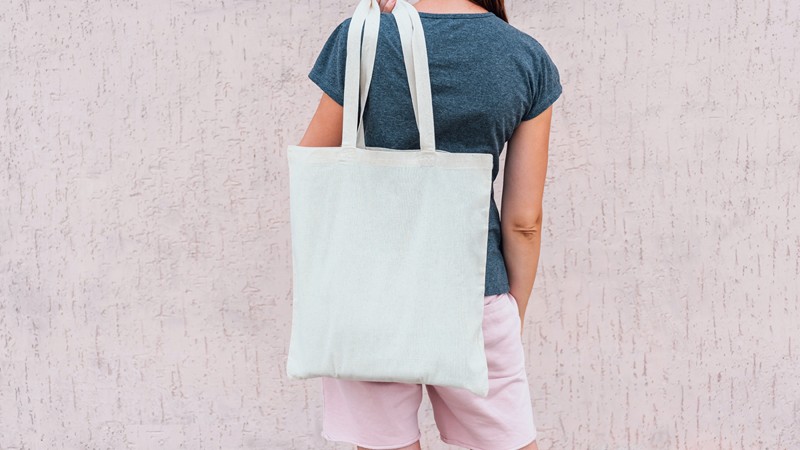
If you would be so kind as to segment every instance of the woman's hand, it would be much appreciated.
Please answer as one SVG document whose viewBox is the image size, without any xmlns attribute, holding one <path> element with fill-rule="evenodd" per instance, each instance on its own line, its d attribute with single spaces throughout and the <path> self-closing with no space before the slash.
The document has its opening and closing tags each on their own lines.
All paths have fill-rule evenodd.
<svg viewBox="0 0 800 450">
<path fill-rule="evenodd" d="M 381 12 L 390 12 L 392 11 L 396 4 L 396 0 L 379 0 L 379 3 Z"/>
</svg>

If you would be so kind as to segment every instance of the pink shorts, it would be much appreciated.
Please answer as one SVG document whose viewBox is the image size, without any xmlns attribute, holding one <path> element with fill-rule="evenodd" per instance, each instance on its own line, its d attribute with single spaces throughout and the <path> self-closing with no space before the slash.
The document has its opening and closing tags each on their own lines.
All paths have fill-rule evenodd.
<svg viewBox="0 0 800 450">
<path fill-rule="evenodd" d="M 516 450 L 527 445 L 536 439 L 537 431 L 535 427 L 520 330 L 521 324 L 516 299 L 509 293 L 484 297 L 483 332 L 489 379 L 489 392 L 487 397 L 480 397 L 464 389 L 426 385 L 440 439 L 446 443 L 475 450 Z M 321 436 L 328 440 L 345 442 L 372 449 L 392 449 L 410 445 L 421 438 L 417 414 L 422 398 L 422 384 L 362 381 L 322 377 L 323 397 L 323 420 Z"/>
</svg>

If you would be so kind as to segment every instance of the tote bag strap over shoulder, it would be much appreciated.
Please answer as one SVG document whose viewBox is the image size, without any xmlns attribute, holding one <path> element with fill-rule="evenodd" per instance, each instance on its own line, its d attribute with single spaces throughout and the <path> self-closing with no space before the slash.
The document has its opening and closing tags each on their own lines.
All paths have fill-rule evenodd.
<svg viewBox="0 0 800 450">
<path fill-rule="evenodd" d="M 380 23 L 380 8 L 377 0 L 361 0 L 356 9 L 349 25 L 345 74 L 344 101 L 344 112 L 342 136 L 342 147 L 365 148 L 363 137 L 363 111 L 367 96 L 374 66 Z M 435 152 L 435 136 L 430 79 L 426 45 L 423 27 L 418 13 L 414 7 L 405 0 L 399 0 L 392 12 L 395 16 L 401 40 L 409 87 L 420 136 L 421 151 Z M 360 43 L 362 29 L 364 34 L 363 46 Z M 357 110 L 359 103 L 362 111 Z"/>
<path fill-rule="evenodd" d="M 358 64 L 346 64 L 345 83 L 344 116 L 352 119 L 353 107 L 356 103 L 352 101 L 348 102 L 347 81 L 347 71 L 354 65 L 360 83 L 360 104 L 358 120 L 357 143 L 356 148 L 366 148 L 363 126 L 363 116 L 367 97 L 365 93 L 369 91 L 376 52 L 380 25 L 380 9 L 377 2 L 361 1 L 354 12 L 348 31 L 347 56 L 359 53 Z M 364 35 L 363 44 L 359 44 L 363 28 Z M 343 127 L 346 126 L 343 120 Z M 343 133 L 343 143 L 345 136 Z M 348 115 L 348 107 L 350 110 Z"/>
<path fill-rule="evenodd" d="M 432 99 L 427 51 L 423 28 L 417 11 L 411 4 L 404 0 L 399 0 L 393 10 L 396 20 L 403 50 L 409 89 L 411 94 L 413 107 L 417 124 L 421 134 L 420 144 L 422 149 L 427 149 L 429 144 L 431 148 L 435 149 L 435 133 L 433 116 Z M 420 92 L 423 100 L 421 106 L 418 100 L 418 83 L 425 87 Z M 421 125 L 420 109 L 424 109 L 427 123 Z M 414 30 L 419 30 L 421 36 L 414 38 Z M 412 43 L 414 39 L 421 40 L 416 44 Z M 418 69 L 422 79 L 416 76 Z"/>
</svg>

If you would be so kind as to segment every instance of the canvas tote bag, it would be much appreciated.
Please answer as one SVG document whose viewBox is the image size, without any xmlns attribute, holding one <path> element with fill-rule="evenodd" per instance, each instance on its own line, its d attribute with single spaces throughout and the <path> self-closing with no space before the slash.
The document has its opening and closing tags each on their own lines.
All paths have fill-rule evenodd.
<svg viewBox="0 0 800 450">
<path fill-rule="evenodd" d="M 420 136 L 420 149 L 395 149 L 365 146 L 362 116 L 374 64 L 380 20 L 378 0 L 361 0 L 349 24 L 345 75 L 342 147 L 288 146 L 293 288 L 292 320 L 286 370 L 290 380 L 324 376 L 345 379 L 439 385 L 466 389 L 484 398 L 488 393 L 488 375 L 482 328 L 491 185 L 492 157 L 489 153 L 454 153 L 436 149 L 431 91 L 425 38 L 417 10 L 404 0 L 399 0 L 393 11 L 400 34 L 410 90 Z M 395 126 L 389 117 L 378 126 Z"/>
</svg>

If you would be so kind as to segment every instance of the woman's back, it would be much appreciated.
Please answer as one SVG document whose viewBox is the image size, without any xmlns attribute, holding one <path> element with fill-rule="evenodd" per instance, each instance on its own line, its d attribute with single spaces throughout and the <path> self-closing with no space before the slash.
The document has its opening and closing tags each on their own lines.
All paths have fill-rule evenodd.
<svg viewBox="0 0 800 450">
<path fill-rule="evenodd" d="M 419 11 L 424 30 L 428 55 L 437 149 L 452 152 L 479 152 L 492 154 L 494 159 L 492 181 L 498 176 L 500 152 L 521 122 L 535 117 L 553 103 L 561 94 L 561 86 L 557 69 L 543 47 L 531 36 L 515 28 L 492 13 L 432 13 Z M 392 13 L 382 13 L 374 71 L 364 112 L 365 144 L 369 147 L 382 147 L 400 149 L 419 149 L 419 136 L 415 120 L 397 25 Z M 347 34 L 350 21 L 348 17 L 338 25 L 330 35 L 308 76 L 334 100 L 342 106 Z M 490 212 L 485 296 L 509 292 L 508 278 L 502 252 L 499 212 L 492 194 Z"/>
</svg>

